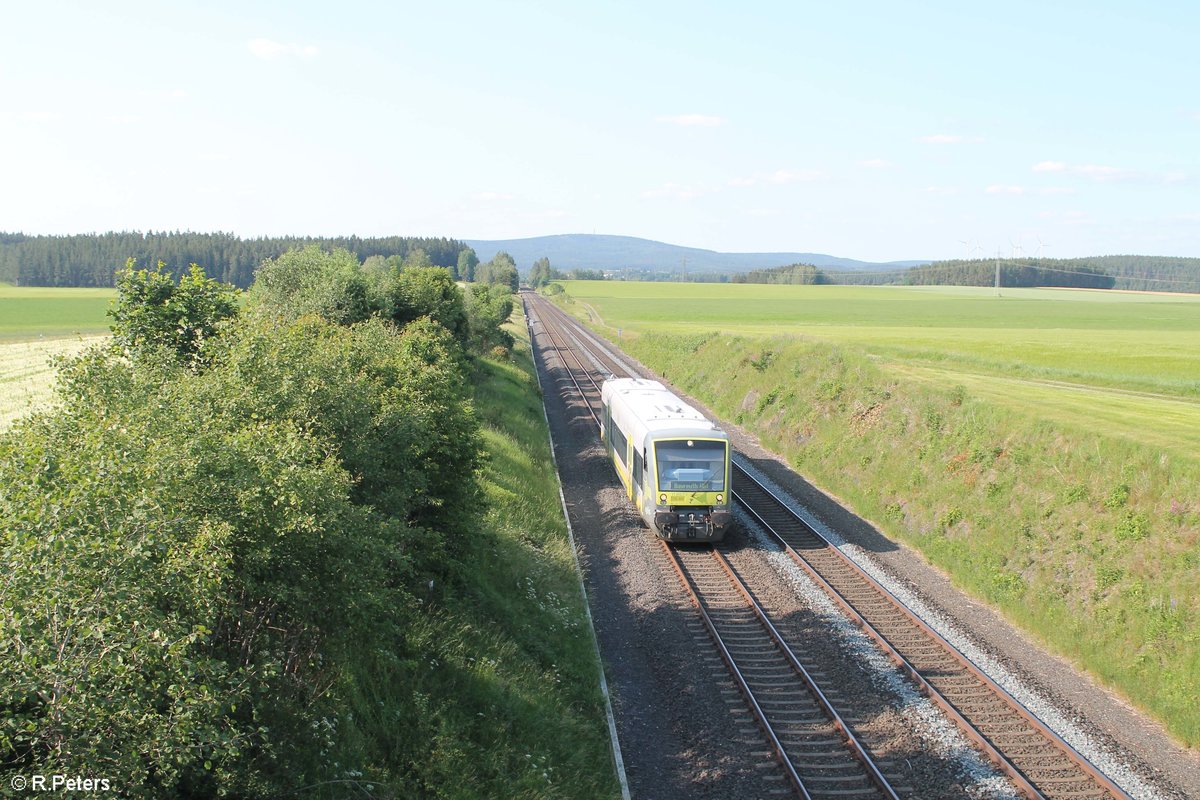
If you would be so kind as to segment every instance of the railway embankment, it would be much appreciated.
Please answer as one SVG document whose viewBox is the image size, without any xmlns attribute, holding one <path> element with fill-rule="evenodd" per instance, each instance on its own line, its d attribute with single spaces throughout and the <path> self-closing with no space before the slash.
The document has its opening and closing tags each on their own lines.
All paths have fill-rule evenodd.
<svg viewBox="0 0 1200 800">
<path fill-rule="evenodd" d="M 915 549 L 970 594 L 990 604 L 1040 641 L 1159 719 L 1178 740 L 1193 748 L 1200 742 L 1200 570 L 1200 461 L 1179 452 L 1106 434 L 1083 420 L 1074 427 L 1023 413 L 971 394 L 965 387 L 912 380 L 851 347 L 792 337 L 769 338 L 627 332 L 620 342 L 626 351 L 719 414 L 758 436 L 764 446 L 784 456 L 800 473 L 892 538 Z"/>
</svg>

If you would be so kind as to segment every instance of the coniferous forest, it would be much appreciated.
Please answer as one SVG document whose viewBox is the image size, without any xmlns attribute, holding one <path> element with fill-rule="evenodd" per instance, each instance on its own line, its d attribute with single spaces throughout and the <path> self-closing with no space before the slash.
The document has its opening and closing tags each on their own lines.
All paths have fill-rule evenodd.
<svg viewBox="0 0 1200 800">
<path fill-rule="evenodd" d="M 114 287 L 114 276 L 132 257 L 139 266 L 152 268 L 160 261 L 165 263 L 168 272 L 177 276 L 186 273 L 192 263 L 202 265 L 211 277 L 244 289 L 252 283 L 255 271 L 265 260 L 276 258 L 291 250 L 315 244 L 326 250 L 345 249 L 364 259 L 373 256 L 406 258 L 417 249 L 425 252 L 431 265 L 449 268 L 455 277 L 460 253 L 468 249 L 462 242 L 446 238 L 393 237 L 367 238 L 353 236 L 329 238 L 311 237 L 262 237 L 245 240 L 231 233 L 159 232 L 148 231 L 56 236 L 32 236 L 0 232 L 0 281 L 28 286 L 75 287 Z"/>
</svg>

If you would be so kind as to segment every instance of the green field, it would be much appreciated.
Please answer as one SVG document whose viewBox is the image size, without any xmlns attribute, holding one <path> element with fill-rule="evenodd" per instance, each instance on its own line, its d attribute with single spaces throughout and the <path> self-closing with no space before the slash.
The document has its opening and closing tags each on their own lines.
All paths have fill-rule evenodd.
<svg viewBox="0 0 1200 800">
<path fill-rule="evenodd" d="M 43 338 L 60 338 L 80 335 L 107 333 L 110 321 L 106 314 L 110 302 L 115 296 L 114 289 L 17 287 L 0 283 L 0 341 L 28 341 Z"/>
<path fill-rule="evenodd" d="M 50 399 L 54 377 L 50 359 L 56 356 L 74 354 L 109 331 L 108 307 L 116 292 L 110 289 L 87 289 L 22 287 L 0 284 L 0 430 L 7 428 L 15 419 L 45 404 Z"/>
<path fill-rule="evenodd" d="M 639 283 L 629 282 L 565 282 L 568 291 L 609 334 L 631 336 L 650 330 L 692 334 L 713 331 L 756 337 L 789 333 L 861 348 L 899 376 L 967 386 L 972 393 L 1065 425 L 1104 425 L 1109 432 L 1189 453 L 1200 452 L 1200 296 L 1046 289 L 1004 289 L 998 298 L 992 289 L 965 287 L 873 287 Z"/>
<path fill-rule="evenodd" d="M 802 475 L 951 576 L 954 582 L 1153 715 L 1187 746 L 1200 745 L 1200 297 L 1058 290 L 1003 290 L 938 287 L 862 287 L 566 282 L 562 305 L 728 421 L 740 424 L 790 461 Z"/>
</svg>

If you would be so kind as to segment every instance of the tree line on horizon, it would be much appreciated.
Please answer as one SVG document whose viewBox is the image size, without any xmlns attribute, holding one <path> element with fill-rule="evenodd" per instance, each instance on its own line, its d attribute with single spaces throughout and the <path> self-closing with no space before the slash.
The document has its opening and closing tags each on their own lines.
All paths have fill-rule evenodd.
<svg viewBox="0 0 1200 800">
<path fill-rule="evenodd" d="M 262 237 L 245 240 L 231 233 L 159 232 L 150 231 L 48 236 L 0 232 L 0 281 L 29 286 L 113 287 L 115 273 L 131 259 L 144 267 L 163 262 L 168 272 L 177 277 L 185 275 L 192 264 L 199 264 L 218 280 L 243 288 L 250 285 L 260 265 L 291 250 L 314 244 L 325 250 L 344 249 L 363 259 L 391 259 L 392 266 L 408 263 L 445 267 L 457 281 L 519 285 L 521 270 L 509 253 L 498 253 L 490 261 L 481 263 L 473 249 L 458 239 L 418 237 Z M 1050 286 L 1200 293 L 1200 258 L 1119 255 L 1069 259 L 1000 259 L 1002 286 Z M 992 259 L 953 259 L 905 269 L 881 271 L 834 270 L 803 263 L 728 273 L 702 272 L 684 274 L 677 270 L 617 269 L 626 280 L 784 284 L 897 285 L 960 285 L 991 286 L 994 282 L 997 261 Z M 557 269 L 544 257 L 535 261 L 526 274 L 526 282 L 535 287 L 560 279 L 602 280 L 606 272 L 596 269 Z"/>
<path fill-rule="evenodd" d="M 374 256 L 398 258 L 402 262 L 417 250 L 422 251 L 430 265 L 448 268 L 456 279 L 473 280 L 472 273 L 478 262 L 473 250 L 461 241 L 447 238 L 409 237 L 263 237 L 244 239 L 231 233 L 161 232 L 148 231 L 95 233 L 57 236 L 0 233 L 0 281 L 27 286 L 70 287 L 113 287 L 116 274 L 131 259 L 144 267 L 164 263 L 168 272 L 176 277 L 186 274 L 192 264 L 202 265 L 213 278 L 243 288 L 250 287 L 257 269 L 267 260 L 277 258 L 287 252 L 314 244 L 326 251 L 344 249 L 364 260 Z"/>
<path fill-rule="evenodd" d="M 1001 287 L 1052 287 L 1200 293 L 1200 259 L 1175 257 L 1128 256 L 1106 256 L 1075 259 L 946 260 L 898 270 L 880 271 L 833 270 L 802 263 L 715 276 L 710 274 L 686 277 L 688 282 L 719 282 L 797 285 L 935 285 L 994 286 L 998 265 Z M 678 272 L 649 276 L 638 273 L 638 280 L 680 280 Z"/>
</svg>

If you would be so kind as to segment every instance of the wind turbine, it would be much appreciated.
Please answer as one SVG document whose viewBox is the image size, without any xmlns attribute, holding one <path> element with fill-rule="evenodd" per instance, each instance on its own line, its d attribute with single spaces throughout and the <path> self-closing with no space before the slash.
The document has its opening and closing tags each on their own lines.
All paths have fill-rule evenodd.
<svg viewBox="0 0 1200 800">
<path fill-rule="evenodd" d="M 1049 247 L 1049 245 L 1045 245 L 1040 238 L 1040 236 L 1037 236 L 1038 241 L 1037 258 L 1041 258 L 1043 248 Z"/>
<path fill-rule="evenodd" d="M 966 252 L 966 256 L 965 260 L 970 260 L 970 251 L 971 253 L 970 244 L 970 240 L 956 240 L 960 243 L 963 244 Z"/>
</svg>

